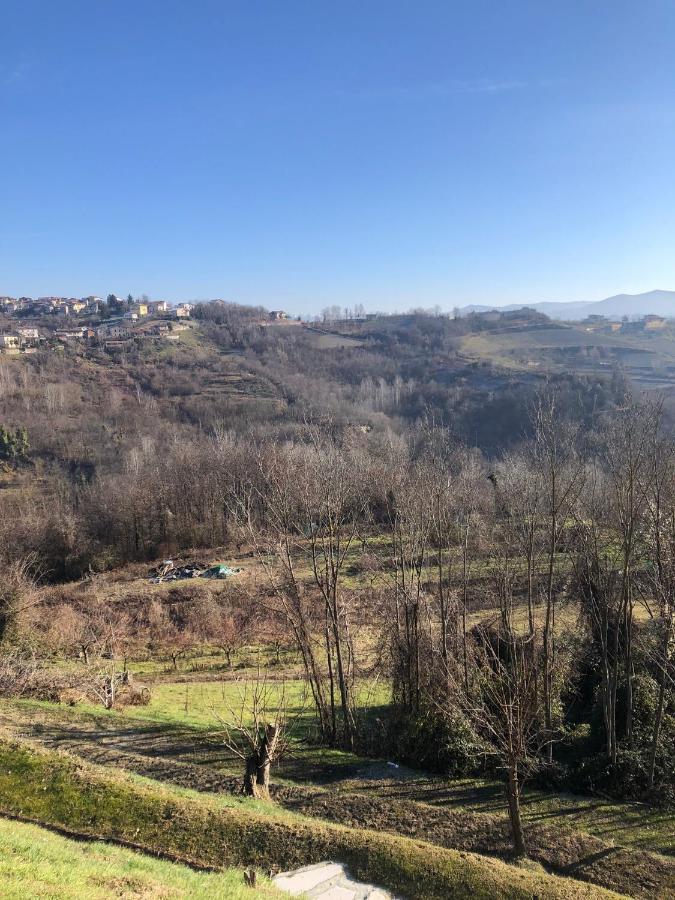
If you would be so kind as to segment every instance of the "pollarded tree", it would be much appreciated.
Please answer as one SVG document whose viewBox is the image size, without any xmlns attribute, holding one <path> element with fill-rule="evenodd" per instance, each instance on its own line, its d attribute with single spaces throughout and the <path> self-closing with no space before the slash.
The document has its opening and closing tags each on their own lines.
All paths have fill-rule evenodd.
<svg viewBox="0 0 675 900">
<path fill-rule="evenodd" d="M 289 727 L 287 712 L 287 699 L 284 684 L 270 683 L 258 671 L 257 678 L 239 683 L 238 703 L 228 704 L 224 712 L 215 712 L 222 725 L 221 738 L 228 750 L 245 762 L 245 772 L 241 793 L 260 799 L 269 799 L 270 776 L 272 765 L 279 760 L 288 749 Z"/>
</svg>

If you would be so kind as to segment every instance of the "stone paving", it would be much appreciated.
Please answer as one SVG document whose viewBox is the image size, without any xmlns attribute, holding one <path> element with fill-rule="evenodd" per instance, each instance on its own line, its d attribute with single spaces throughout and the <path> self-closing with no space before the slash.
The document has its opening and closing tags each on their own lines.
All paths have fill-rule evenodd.
<svg viewBox="0 0 675 900">
<path fill-rule="evenodd" d="M 277 875 L 273 880 L 276 886 L 283 891 L 295 896 L 302 895 L 309 898 L 322 898 L 322 900 L 396 900 L 390 893 L 378 887 L 353 880 L 349 877 L 344 866 L 339 863 L 325 862 Z"/>
</svg>

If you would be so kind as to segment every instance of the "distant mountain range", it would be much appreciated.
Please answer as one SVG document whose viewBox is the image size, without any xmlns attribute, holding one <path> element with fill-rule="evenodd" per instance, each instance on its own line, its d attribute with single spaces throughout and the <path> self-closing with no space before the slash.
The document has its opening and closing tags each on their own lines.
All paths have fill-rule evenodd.
<svg viewBox="0 0 675 900">
<path fill-rule="evenodd" d="M 465 315 L 475 312 L 484 312 L 493 310 L 512 311 L 525 307 L 537 310 L 553 319 L 564 320 L 579 320 L 591 315 L 601 315 L 611 318 L 621 318 L 625 316 L 636 318 L 651 314 L 675 318 L 675 291 L 656 290 L 646 293 L 633 295 L 621 294 L 598 301 L 587 301 L 566 302 L 548 301 L 526 304 L 515 304 L 501 307 L 473 305 L 460 308 L 460 314 Z"/>
</svg>

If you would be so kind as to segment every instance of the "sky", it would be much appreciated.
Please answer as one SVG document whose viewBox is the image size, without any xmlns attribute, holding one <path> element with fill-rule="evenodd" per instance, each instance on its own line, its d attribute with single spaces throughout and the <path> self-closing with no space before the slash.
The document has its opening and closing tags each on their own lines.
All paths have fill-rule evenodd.
<svg viewBox="0 0 675 900">
<path fill-rule="evenodd" d="M 142 295 L 171 300 L 217 298 L 310 314 L 333 304 L 379 310 L 564 300 L 598 300 L 615 293 L 675 288 L 675 4 L 669 0 L 568 0 L 564 3 L 430 0 L 268 0 L 181 0 L 3 0 L 0 4 L 0 295 Z"/>
</svg>

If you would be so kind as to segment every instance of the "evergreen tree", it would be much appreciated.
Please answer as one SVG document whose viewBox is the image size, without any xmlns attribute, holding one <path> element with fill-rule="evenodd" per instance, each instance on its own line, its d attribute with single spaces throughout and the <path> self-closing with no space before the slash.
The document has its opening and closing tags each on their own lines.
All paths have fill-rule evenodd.
<svg viewBox="0 0 675 900">
<path fill-rule="evenodd" d="M 21 427 L 16 428 L 13 432 L 4 425 L 0 425 L 0 460 L 16 463 L 18 461 L 23 461 L 27 459 L 29 450 L 29 443 L 28 434 L 25 428 Z"/>
</svg>

